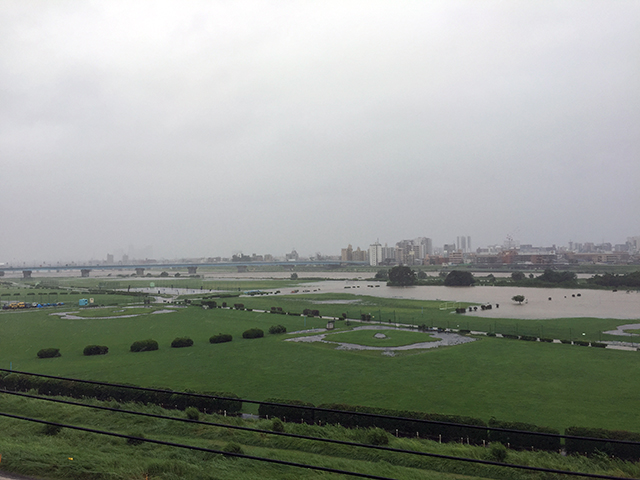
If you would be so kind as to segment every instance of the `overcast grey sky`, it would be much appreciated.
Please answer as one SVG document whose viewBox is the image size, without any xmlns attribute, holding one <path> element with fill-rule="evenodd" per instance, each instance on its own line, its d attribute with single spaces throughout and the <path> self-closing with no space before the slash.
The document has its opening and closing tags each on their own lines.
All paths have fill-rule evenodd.
<svg viewBox="0 0 640 480">
<path fill-rule="evenodd" d="M 524 243 L 565 245 L 568 241 L 624 243 L 627 236 L 640 235 L 640 1 L 632 1 L 254 1 L 3 1 L 0 5 L 0 262 L 105 258 L 107 253 L 127 252 L 130 244 L 157 258 L 287 252 L 336 254 L 349 243 L 364 248 L 379 238 L 382 243 L 420 236 L 433 237 L 435 247 L 454 241 L 457 235 L 470 235 L 474 246 L 502 243 L 509 234 Z"/>
</svg>

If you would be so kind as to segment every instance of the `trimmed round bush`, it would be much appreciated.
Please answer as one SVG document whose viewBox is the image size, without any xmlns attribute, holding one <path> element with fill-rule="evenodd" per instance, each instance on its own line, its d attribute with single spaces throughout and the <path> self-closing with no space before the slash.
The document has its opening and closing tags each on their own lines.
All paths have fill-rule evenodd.
<svg viewBox="0 0 640 480">
<path fill-rule="evenodd" d="M 187 418 L 187 419 L 194 420 L 199 420 L 200 416 L 200 413 L 197 408 L 193 407 L 187 407 L 185 410 L 185 414 Z"/>
<path fill-rule="evenodd" d="M 281 334 L 286 333 L 286 327 L 285 327 L 282 325 L 273 325 L 268 330 L 270 334 Z"/>
<path fill-rule="evenodd" d="M 211 344 L 220 343 L 231 342 L 232 340 L 232 335 L 228 334 L 218 334 L 218 335 L 211 336 L 209 340 Z"/>
<path fill-rule="evenodd" d="M 490 446 L 489 453 L 489 459 L 499 462 L 503 462 L 507 459 L 508 453 L 506 447 L 502 443 L 498 442 L 492 442 Z"/>
<path fill-rule="evenodd" d="M 189 347 L 193 346 L 193 340 L 187 337 L 178 337 L 173 340 L 170 347 L 175 348 Z"/>
<path fill-rule="evenodd" d="M 83 355 L 87 356 L 98 355 L 104 355 L 108 353 L 108 346 L 90 345 L 86 347 L 85 347 L 83 351 Z"/>
<path fill-rule="evenodd" d="M 38 359 L 39 358 L 51 358 L 60 357 L 61 355 L 59 349 L 55 348 L 44 348 L 37 352 Z"/>
<path fill-rule="evenodd" d="M 142 352 L 147 351 L 158 350 L 159 346 L 157 341 L 150 339 L 146 339 L 148 340 L 138 341 L 135 342 L 131 345 L 130 350 L 132 352 Z"/>
<path fill-rule="evenodd" d="M 259 338 L 264 337 L 264 331 L 258 328 L 253 328 L 243 332 L 242 337 L 246 339 Z"/>
</svg>

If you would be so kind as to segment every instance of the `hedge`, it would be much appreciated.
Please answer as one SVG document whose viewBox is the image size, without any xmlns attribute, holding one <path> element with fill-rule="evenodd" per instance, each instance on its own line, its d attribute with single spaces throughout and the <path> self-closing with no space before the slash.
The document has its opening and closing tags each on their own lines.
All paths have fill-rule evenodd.
<svg viewBox="0 0 640 480">
<path fill-rule="evenodd" d="M 238 413 L 242 407 L 242 402 L 237 395 L 225 392 L 190 392 L 228 398 L 230 400 L 200 397 L 191 397 L 160 387 L 155 387 L 164 391 L 156 392 L 131 389 L 120 386 L 98 385 L 64 380 L 52 379 L 12 373 L 8 374 L 0 373 L 0 387 L 12 391 L 28 391 L 32 389 L 37 390 L 39 395 L 54 396 L 63 396 L 75 398 L 94 398 L 101 401 L 134 402 L 145 404 L 154 404 L 166 409 L 176 409 L 183 410 L 189 407 L 194 407 L 205 413 L 225 412 L 232 414 Z"/>
<path fill-rule="evenodd" d="M 49 358 L 60 357 L 61 355 L 59 349 L 55 348 L 46 348 L 39 350 L 37 353 L 38 358 Z"/>
<path fill-rule="evenodd" d="M 565 438 L 565 446 L 567 453 L 574 454 L 584 454 L 589 455 L 600 452 L 627 460 L 636 460 L 640 459 L 640 445 L 627 445 L 608 442 L 605 440 L 600 441 L 594 440 L 586 440 Z M 565 430 L 566 435 L 581 436 L 585 437 L 609 439 L 624 440 L 640 442 L 640 434 L 635 432 L 617 431 L 593 428 L 579 427 L 570 427 Z"/>
<path fill-rule="evenodd" d="M 193 340 L 187 337 L 177 337 L 172 341 L 171 346 L 173 348 L 191 347 L 194 343 Z"/>
<path fill-rule="evenodd" d="M 270 334 L 279 334 L 286 333 L 286 327 L 285 327 L 282 325 L 273 325 L 268 330 Z"/>
<path fill-rule="evenodd" d="M 560 437 L 551 437 L 536 435 L 531 435 L 524 433 L 489 431 L 489 438 L 491 442 L 499 442 L 512 448 L 519 449 L 529 449 L 533 448 L 538 450 L 557 451 L 561 450 L 561 441 Z M 489 427 L 543 433 L 559 434 L 560 432 L 552 428 L 539 426 L 520 422 L 511 422 L 501 421 L 491 418 L 488 424 Z"/>
<path fill-rule="evenodd" d="M 98 355 L 104 355 L 108 353 L 108 346 L 90 345 L 86 347 L 85 347 L 83 351 L 83 355 L 87 356 Z"/>
<path fill-rule="evenodd" d="M 231 342 L 232 340 L 232 335 L 228 334 L 218 334 L 218 335 L 211 336 L 209 340 L 211 344 L 220 343 Z"/>
<path fill-rule="evenodd" d="M 148 340 L 138 341 L 135 342 L 131 345 L 130 350 L 132 352 L 140 352 L 158 350 L 159 346 L 157 341 L 150 339 L 146 339 Z"/>
<path fill-rule="evenodd" d="M 276 417 L 284 421 L 297 422 L 310 424 L 314 424 L 316 411 L 307 409 L 296 408 L 296 406 L 315 407 L 312 403 L 295 400 L 287 400 L 274 398 L 270 398 L 265 400 L 267 402 L 291 405 L 289 406 L 284 406 L 260 404 L 258 412 L 261 417 L 267 417 L 271 418 Z"/>
<path fill-rule="evenodd" d="M 470 417 L 451 415 L 430 414 L 421 412 L 403 411 L 379 408 L 338 404 L 323 404 L 320 408 L 340 410 L 344 412 L 332 412 L 316 411 L 316 420 L 324 423 L 339 424 L 349 428 L 356 427 L 365 428 L 378 427 L 397 435 L 408 437 L 418 437 L 448 442 L 464 440 L 474 444 L 480 444 L 488 439 L 486 428 L 469 428 L 464 425 L 486 427 L 486 423 L 482 420 Z M 398 419 L 374 417 L 350 414 L 349 412 L 367 413 L 397 417 L 403 417 Z M 460 426 L 418 422 L 411 419 L 463 424 Z"/>
<path fill-rule="evenodd" d="M 246 339 L 259 338 L 264 337 L 264 333 L 263 330 L 257 328 L 252 328 L 243 332 L 242 337 Z"/>
</svg>

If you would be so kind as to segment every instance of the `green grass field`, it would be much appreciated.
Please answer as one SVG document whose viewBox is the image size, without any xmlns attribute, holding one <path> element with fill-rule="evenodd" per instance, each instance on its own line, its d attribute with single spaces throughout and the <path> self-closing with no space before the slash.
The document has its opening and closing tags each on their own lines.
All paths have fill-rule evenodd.
<svg viewBox="0 0 640 480">
<path fill-rule="evenodd" d="M 484 465 L 317 442 L 256 432 L 136 416 L 126 413 L 109 412 L 18 397 L 0 392 L 0 411 L 23 416 L 100 430 L 196 446 L 221 451 L 230 444 L 238 446 L 244 454 L 408 480 L 418 479 L 473 480 L 483 478 L 530 480 L 558 478 L 554 476 Z M 220 480 L 268 479 L 325 479 L 354 478 L 244 459 L 225 458 L 221 455 L 150 444 L 128 445 L 125 439 L 66 429 L 54 435 L 45 435 L 42 424 L 0 417 L 0 451 L 2 455 L 0 470 L 52 479 L 83 479 L 102 480 L 131 479 L 172 480 L 185 479 Z M 621 476 L 639 477 L 640 467 L 636 464 L 600 456 L 593 458 L 569 456 L 548 452 L 508 451 L 506 462 L 538 467 Z M 400 449 L 492 461 L 491 449 L 457 444 L 445 444 L 419 439 L 398 438 L 388 435 L 389 447 Z M 358 443 L 368 443 L 366 429 L 345 429 L 338 426 L 316 426 L 287 423 L 284 430 L 288 433 Z M 268 420 L 251 420 L 200 414 L 200 421 L 271 431 L 273 423 Z M 180 418 L 186 417 L 184 412 L 163 410 L 158 407 L 87 400 L 83 403 Z"/>
<path fill-rule="evenodd" d="M 114 382 L 197 390 L 228 391 L 246 398 L 259 400 L 271 397 L 302 400 L 314 403 L 334 402 L 473 416 L 487 420 L 493 416 L 502 420 L 522 421 L 561 428 L 573 425 L 640 431 L 640 419 L 634 411 L 640 396 L 640 383 L 633 381 L 640 373 L 640 353 L 554 344 L 535 343 L 484 337 L 470 344 L 420 351 L 392 358 L 373 352 L 337 351 L 331 345 L 285 342 L 286 335 L 266 335 L 263 339 L 244 340 L 240 335 L 248 328 L 257 327 L 267 331 L 271 325 L 283 324 L 288 331 L 324 327 L 327 320 L 255 312 L 189 307 L 165 314 L 147 314 L 133 318 L 109 319 L 65 320 L 44 311 L 0 312 L 0 365 L 18 370 Z M 569 325 L 600 329 L 625 322 L 611 320 L 573 319 L 564 321 L 545 321 L 545 330 L 557 328 L 561 331 Z M 273 298 L 249 298 L 244 302 L 288 304 L 300 310 L 306 305 L 301 297 Z M 160 351 L 129 353 L 131 342 L 151 338 L 159 341 Z M 81 351 L 89 344 L 107 345 L 110 350 L 106 356 L 84 357 Z M 36 351 L 46 347 L 60 348 L 63 357 L 43 360 L 36 358 Z M 187 336 L 196 342 L 192 348 L 170 349 L 173 338 Z M 209 337 L 218 333 L 232 333 L 234 341 L 223 344 L 208 344 Z M 433 306 L 428 312 L 436 322 L 442 322 L 447 314 Z M 387 312 L 399 305 L 385 299 L 377 308 Z M 322 312 L 343 309 L 344 305 L 321 304 Z M 420 310 L 410 305 L 406 309 L 414 308 L 414 317 Z M 403 315 L 410 316 L 412 311 L 402 311 Z"/>
<path fill-rule="evenodd" d="M 339 332 L 325 336 L 325 340 L 333 342 L 353 343 L 360 345 L 380 347 L 394 347 L 417 343 L 428 342 L 434 342 L 438 340 L 427 333 L 385 329 L 378 329 L 374 330 L 353 330 L 346 332 Z M 373 335 L 380 333 L 386 335 L 386 338 L 377 338 Z"/>
</svg>

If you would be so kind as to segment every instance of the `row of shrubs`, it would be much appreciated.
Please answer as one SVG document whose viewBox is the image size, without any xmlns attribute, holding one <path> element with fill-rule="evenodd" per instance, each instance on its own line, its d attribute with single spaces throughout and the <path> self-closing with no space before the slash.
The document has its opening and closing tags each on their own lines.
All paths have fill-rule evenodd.
<svg viewBox="0 0 640 480">
<path fill-rule="evenodd" d="M 158 350 L 159 346 L 158 342 L 152 339 L 137 341 L 132 344 L 130 348 L 130 352 L 141 352 Z M 83 354 L 86 356 L 97 355 L 103 355 L 108 353 L 108 346 L 90 345 L 84 348 Z M 38 351 L 37 356 L 40 358 L 53 358 L 61 356 L 59 348 L 46 348 Z M 178 337 L 172 341 L 171 346 L 173 348 L 191 347 L 194 343 L 192 339 L 188 337 Z M 247 339 L 264 337 L 264 331 L 257 328 L 252 328 L 242 333 L 243 338 Z M 231 334 L 220 334 L 210 337 L 209 342 L 212 344 L 230 342 L 233 338 Z M 279 334 L 286 333 L 286 327 L 279 325 L 274 325 L 269 328 L 269 334 Z"/>
<path fill-rule="evenodd" d="M 167 409 L 173 409 L 184 410 L 189 407 L 193 407 L 204 413 L 220 413 L 235 414 L 241 411 L 242 402 L 236 394 L 222 392 L 190 392 L 200 394 L 225 398 L 196 397 L 187 395 L 164 388 L 160 392 L 139 390 L 116 386 L 90 384 L 65 380 L 52 379 L 13 373 L 0 372 L 0 388 L 12 391 L 24 391 L 36 390 L 39 395 L 56 396 L 64 396 L 81 399 L 86 398 L 94 398 L 101 401 L 132 402 L 157 405 Z"/>
<path fill-rule="evenodd" d="M 559 430 L 553 428 L 518 422 L 506 422 L 491 418 L 488 423 L 476 418 L 452 415 L 445 415 L 340 404 L 321 404 L 318 409 L 340 410 L 340 412 L 317 410 L 312 403 L 272 398 L 264 402 L 283 404 L 279 405 L 260 404 L 259 413 L 262 417 L 276 417 L 286 421 L 306 423 L 335 424 L 350 428 L 380 428 L 399 436 L 428 438 L 445 442 L 469 442 L 477 445 L 486 442 L 499 442 L 515 449 L 532 449 L 550 451 L 559 451 L 562 447 L 560 436 L 535 435 L 536 433 L 556 435 L 560 434 Z M 595 438 L 604 440 L 591 440 L 564 438 L 564 446 L 567 453 L 589 455 L 601 452 L 616 457 L 629 460 L 640 460 L 640 445 L 634 445 L 614 443 L 606 440 L 623 440 L 640 442 L 640 433 L 580 427 L 568 427 L 565 431 L 565 435 Z M 371 416 L 355 415 L 347 412 L 375 414 L 402 418 L 383 418 Z M 423 423 L 414 420 L 425 420 L 461 424 L 453 425 L 433 423 Z M 488 429 L 520 430 L 520 433 Z"/>
<path fill-rule="evenodd" d="M 103 355 L 108 353 L 108 346 L 90 345 L 85 347 L 83 351 L 83 355 L 87 356 L 98 355 Z M 60 350 L 56 348 L 43 348 L 36 353 L 39 358 L 55 358 L 61 356 Z"/>
<path fill-rule="evenodd" d="M 534 336 L 509 334 L 502 334 L 502 338 L 512 339 L 516 339 L 527 341 L 537 341 L 550 343 L 554 342 L 552 338 L 538 337 Z M 588 346 L 600 348 L 606 348 L 607 344 L 599 342 L 593 342 L 578 340 L 573 341 L 564 339 L 559 341 L 564 344 L 571 344 L 583 346 Z M 494 337 L 497 335 L 493 332 L 489 332 L 485 335 Z"/>
</svg>

